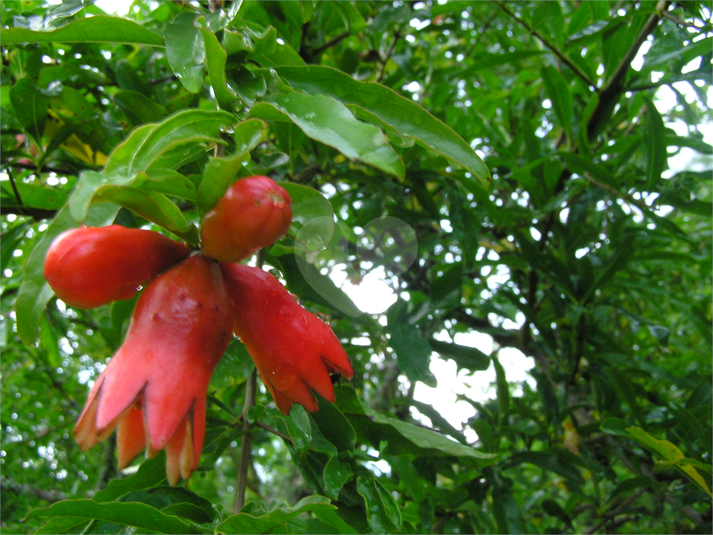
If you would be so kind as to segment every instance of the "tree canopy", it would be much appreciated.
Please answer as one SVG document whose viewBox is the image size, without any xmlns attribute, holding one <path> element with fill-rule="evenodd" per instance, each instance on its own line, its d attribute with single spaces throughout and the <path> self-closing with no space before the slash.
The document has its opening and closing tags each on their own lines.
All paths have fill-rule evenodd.
<svg viewBox="0 0 713 535">
<path fill-rule="evenodd" d="M 88 0 L 2 2 L 1 158 L 2 530 L 26 533 L 711 533 L 712 268 L 711 5 L 705 2 L 535 1 L 134 1 L 126 15 L 108 14 Z M 260 265 L 274 272 L 306 309 L 327 318 L 354 366 L 354 379 L 335 383 L 336 403 L 319 398 L 319 412 L 309 413 L 297 405 L 285 416 L 256 376 L 243 342 L 233 339 L 209 384 L 205 443 L 197 473 L 176 487 L 167 485 L 164 452 L 117 472 L 115 439 L 81 452 L 71 434 L 91 386 L 123 341 L 136 298 L 85 311 L 58 300 L 42 276 L 45 254 L 57 234 L 80 225 L 153 229 L 197 248 L 201 220 L 236 178 L 265 174 L 284 186 L 293 200 L 293 222 L 286 237 L 259 253 Z M 370 312 L 357 296 L 390 306 Z M 378 296 L 366 293 L 377 279 Z"/>
</svg>

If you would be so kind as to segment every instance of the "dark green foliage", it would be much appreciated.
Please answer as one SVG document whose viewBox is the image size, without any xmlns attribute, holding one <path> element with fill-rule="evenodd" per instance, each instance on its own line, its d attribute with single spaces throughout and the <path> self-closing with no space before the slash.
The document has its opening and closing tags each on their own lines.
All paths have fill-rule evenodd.
<svg viewBox="0 0 713 535">
<path fill-rule="evenodd" d="M 32 1 L 2 2 L 0 126 L 2 421 L 2 530 L 9 532 L 72 533 L 711 533 L 711 264 L 711 22 L 709 2 L 332 2 L 136 1 L 127 17 L 108 16 L 87 0 L 67 0 L 56 6 Z M 207 435 L 199 469 L 186 484 L 166 486 L 163 453 L 116 474 L 114 442 L 81 453 L 71 435 L 91 382 L 123 340 L 134 302 L 120 302 L 91 311 L 70 309 L 55 299 L 41 275 L 45 252 L 55 234 L 82 223 L 154 228 L 197 246 L 199 222 L 236 175 L 265 174 L 284 183 L 295 200 L 295 221 L 288 236 L 263 255 L 308 309 L 326 314 L 354 364 L 355 380 L 334 385 L 338 401 L 311 415 L 298 406 L 285 418 L 263 388 L 246 416 L 252 442 L 246 506 L 233 512 L 247 382 L 254 365 L 236 340 L 218 367 L 209 392 Z M 394 292 L 393 306 L 377 314 L 364 314 L 328 273 L 344 275 L 356 294 L 380 273 Z M 451 407 L 421 391 L 423 384 L 457 392 Z M 437 384 L 446 361 L 457 373 L 453 385 Z M 479 392 L 491 380 L 488 398 Z"/>
</svg>

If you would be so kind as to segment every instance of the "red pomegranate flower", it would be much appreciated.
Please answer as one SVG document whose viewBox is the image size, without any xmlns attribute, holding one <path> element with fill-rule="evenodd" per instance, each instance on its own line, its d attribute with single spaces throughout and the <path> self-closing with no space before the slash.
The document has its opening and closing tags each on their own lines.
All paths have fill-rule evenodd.
<svg viewBox="0 0 713 535">
<path fill-rule="evenodd" d="M 197 467 L 204 440 L 207 387 L 214 369 L 227 347 L 231 336 L 231 304 L 217 263 L 200 255 L 189 258 L 157 278 L 147 286 L 138 301 L 124 342 L 94 385 L 74 431 L 77 442 L 84 451 L 106 438 L 118 427 L 117 442 L 120 470 L 145 448 L 149 458 L 165 447 L 167 456 L 167 476 L 170 484 L 175 485 L 181 477 L 188 478 Z"/>
<path fill-rule="evenodd" d="M 281 412 L 288 415 L 293 403 L 301 404 L 310 412 L 319 410 L 312 389 L 331 403 L 335 400 L 330 374 L 337 372 L 349 380 L 354 374 L 346 353 L 329 325 L 303 308 L 274 276 L 260 269 L 234 263 L 230 264 L 221 263 L 221 267 L 228 292 L 233 303 L 233 331 L 246 346 L 263 380 Z"/>
</svg>

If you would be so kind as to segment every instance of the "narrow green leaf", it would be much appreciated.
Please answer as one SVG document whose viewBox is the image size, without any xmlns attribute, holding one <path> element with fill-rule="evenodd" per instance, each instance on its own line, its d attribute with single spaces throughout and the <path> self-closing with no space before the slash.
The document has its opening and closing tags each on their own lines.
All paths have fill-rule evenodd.
<svg viewBox="0 0 713 535">
<path fill-rule="evenodd" d="M 41 94 L 38 88 L 32 80 L 27 77 L 23 77 L 14 84 L 10 89 L 10 99 L 17 119 L 20 123 L 30 134 L 39 145 L 42 139 L 47 118 L 49 104 L 48 99 Z"/>
<path fill-rule="evenodd" d="M 268 120 L 290 121 L 297 125 L 307 136 L 333 147 L 349 158 L 360 160 L 387 173 L 403 178 L 405 174 L 404 165 L 387 141 L 383 133 L 375 126 L 358 121 L 345 105 L 333 98 L 321 95 L 311 95 L 300 93 L 274 95 L 261 101 L 252 108 L 248 115 Z"/>
<path fill-rule="evenodd" d="M 35 519 L 49 517 L 66 517 L 91 519 L 115 523 L 124 526 L 129 526 L 155 533 L 172 533 L 176 534 L 195 533 L 211 533 L 211 531 L 205 530 L 196 525 L 171 515 L 165 514 L 158 510 L 145 504 L 136 502 L 125 503 L 121 502 L 113 502 L 99 503 L 92 500 L 86 499 L 82 500 L 67 500 L 56 503 L 44 509 L 35 509 L 28 514 L 27 519 Z"/>
<path fill-rule="evenodd" d="M 193 13 L 180 13 L 173 22 L 164 27 L 164 37 L 166 45 L 166 56 L 173 71 L 183 86 L 191 93 L 199 93 L 203 87 L 204 73 L 204 62 L 206 58 L 206 49 L 204 40 L 200 30 L 194 25 L 198 16 Z"/>
<path fill-rule="evenodd" d="M 584 478 L 574 465 L 569 462 L 564 455 L 560 455 L 557 451 L 550 450 L 544 451 L 530 451 L 513 455 L 511 459 L 511 463 L 530 463 L 546 470 L 549 470 L 566 478 L 568 485 L 574 489 L 582 486 L 585 482 Z"/>
<path fill-rule="evenodd" d="M 496 374 L 496 387 L 499 410 L 499 418 L 503 421 L 509 411 L 510 405 L 510 400 L 509 387 L 505 371 L 495 354 L 491 356 Z"/>
<path fill-rule="evenodd" d="M 61 360 L 58 343 L 58 338 L 56 333 L 47 318 L 48 317 L 44 315 L 40 323 L 40 346 L 46 353 L 49 365 L 54 368 L 59 368 L 61 365 Z"/>
<path fill-rule="evenodd" d="M 549 99 L 561 125 L 570 139 L 572 132 L 573 102 L 572 97 L 567 83 L 559 70 L 552 66 L 545 66 L 541 72 L 546 94 Z"/>
<path fill-rule="evenodd" d="M 215 34 L 207 29 L 201 27 L 200 31 L 203 37 L 206 56 L 205 61 L 212 87 L 217 101 L 222 108 L 228 110 L 232 110 L 235 106 L 237 102 L 237 94 L 227 85 L 226 72 L 227 52 L 219 42 Z"/>
<path fill-rule="evenodd" d="M 333 68 L 310 65 L 305 67 L 280 67 L 276 69 L 281 78 L 295 88 L 311 94 L 330 96 L 345 104 L 357 106 L 374 115 L 382 123 L 388 125 L 404 136 L 413 138 L 418 143 L 442 155 L 471 173 L 480 183 L 481 187 L 486 187 L 491 179 L 489 170 L 471 147 L 451 128 L 429 113 L 416 103 L 399 95 L 392 90 L 379 84 L 368 82 L 360 82 Z"/>
<path fill-rule="evenodd" d="M 694 467 L 695 461 L 686 459 L 684 455 L 677 446 L 666 440 L 660 440 L 655 438 L 639 427 L 628 427 L 627 431 L 632 438 L 645 448 L 661 457 L 665 463 L 673 466 L 683 473 L 712 499 L 713 495 L 707 482 Z"/>
<path fill-rule="evenodd" d="M 199 145 L 203 151 L 203 143 L 221 143 L 220 131 L 232 126 L 238 121 L 232 114 L 222 111 L 190 109 L 177 112 L 158 124 L 146 125 L 133 131 L 129 137 L 112 151 L 104 169 L 104 174 L 131 177 L 140 171 L 144 171 L 153 165 L 163 168 L 175 169 L 184 163 L 193 155 L 184 153 L 187 146 Z M 185 149 L 180 151 L 175 151 L 176 148 Z M 166 155 L 171 156 L 167 162 Z"/>
<path fill-rule="evenodd" d="M 661 178 L 661 174 L 668 166 L 666 135 L 665 127 L 662 119 L 655 105 L 651 99 L 644 96 L 646 103 L 646 110 L 644 128 L 643 132 L 644 138 L 643 148 L 645 152 L 648 162 L 647 168 L 648 184 L 649 189 L 655 187 Z"/>
<path fill-rule="evenodd" d="M 93 17 L 76 20 L 56 30 L 47 32 L 39 32 L 21 28 L 13 28 L 0 30 L 0 38 L 4 46 L 23 44 L 56 42 L 73 43 L 118 43 L 164 47 L 164 42 L 161 36 L 128 19 L 106 16 L 93 16 Z"/>
<path fill-rule="evenodd" d="M 490 367 L 491 359 L 484 353 L 477 348 L 465 346 L 453 343 L 444 342 L 432 339 L 428 341 L 432 349 L 444 357 L 453 359 L 459 367 L 469 369 L 473 371 L 481 371 L 486 370 Z"/>
<path fill-rule="evenodd" d="M 217 203 L 227 190 L 236 180 L 238 172 L 248 160 L 249 156 L 243 153 L 237 153 L 228 157 L 218 158 L 211 158 L 204 169 L 203 176 L 198 192 L 198 201 L 200 210 L 204 213 L 211 209 Z"/>
</svg>

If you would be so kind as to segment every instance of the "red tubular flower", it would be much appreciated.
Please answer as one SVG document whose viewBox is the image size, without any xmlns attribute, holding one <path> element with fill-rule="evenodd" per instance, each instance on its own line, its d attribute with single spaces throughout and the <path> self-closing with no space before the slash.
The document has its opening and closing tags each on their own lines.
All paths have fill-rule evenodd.
<svg viewBox="0 0 713 535">
<path fill-rule="evenodd" d="M 160 276 L 147 286 L 137 303 L 125 341 L 94 385 L 74 431 L 77 442 L 84 451 L 105 438 L 118 426 L 117 440 L 120 470 L 146 447 L 149 458 L 165 446 L 167 455 L 167 476 L 170 484 L 175 485 L 180 477 L 187 478 L 197 468 L 204 439 L 207 388 L 214 369 L 226 349 L 231 336 L 231 304 L 217 263 L 198 255 L 190 258 Z"/>
<path fill-rule="evenodd" d="M 256 251 L 273 243 L 286 233 L 292 221 L 291 199 L 286 190 L 266 176 L 254 176 L 239 180 L 229 188 L 214 208 L 209 211 L 204 218 L 201 227 L 202 252 L 205 256 L 224 262 L 238 262 L 248 257 Z"/>
<path fill-rule="evenodd" d="M 233 330 L 246 346 L 263 380 L 281 412 L 288 415 L 293 403 L 299 403 L 312 412 L 319 410 L 312 389 L 332 403 L 335 399 L 330 374 L 336 372 L 350 380 L 354 374 L 346 353 L 329 325 L 303 308 L 275 277 L 260 269 L 234 263 L 220 265 L 228 291 L 233 303 Z"/>
<path fill-rule="evenodd" d="M 70 305 L 81 308 L 93 308 L 118 300 L 131 298 L 139 288 L 182 260 L 188 257 L 190 250 L 186 244 L 172 240 L 156 232 L 138 229 L 131 229 L 116 225 L 98 228 L 84 227 L 69 230 L 59 235 L 50 246 L 45 262 L 44 276 L 58 297 Z"/>
</svg>

